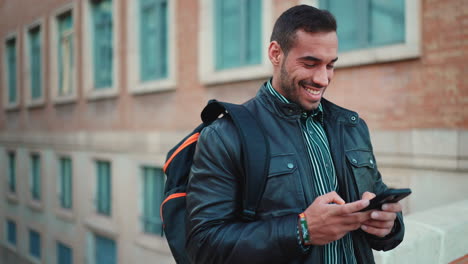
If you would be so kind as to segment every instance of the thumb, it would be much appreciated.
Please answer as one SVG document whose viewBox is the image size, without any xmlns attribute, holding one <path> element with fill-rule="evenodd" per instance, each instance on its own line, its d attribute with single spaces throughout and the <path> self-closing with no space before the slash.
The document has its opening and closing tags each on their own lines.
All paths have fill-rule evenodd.
<svg viewBox="0 0 468 264">
<path fill-rule="evenodd" d="M 363 193 L 362 198 L 364 200 L 369 200 L 373 199 L 376 195 L 374 193 L 366 191 L 366 192 Z"/>
</svg>

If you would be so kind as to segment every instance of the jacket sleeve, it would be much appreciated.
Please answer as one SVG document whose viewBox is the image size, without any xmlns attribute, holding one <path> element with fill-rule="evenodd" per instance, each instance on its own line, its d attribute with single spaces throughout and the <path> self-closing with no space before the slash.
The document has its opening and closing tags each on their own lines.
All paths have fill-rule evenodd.
<svg viewBox="0 0 468 264">
<path fill-rule="evenodd" d="M 188 231 L 186 245 L 189 257 L 193 263 L 274 263 L 283 262 L 295 256 L 299 256 L 303 253 L 297 241 L 297 215 L 290 215 L 249 222 L 242 221 L 240 217 L 241 193 L 239 182 L 240 164 L 240 148 L 237 134 L 232 132 L 233 126 L 229 127 L 218 132 L 212 126 L 204 129 L 199 139 L 189 180 L 187 199 Z"/>
<path fill-rule="evenodd" d="M 399 245 L 403 240 L 405 228 L 404 227 L 403 216 L 401 212 L 399 212 L 395 221 L 394 226 L 390 234 L 383 238 L 369 234 L 364 232 L 367 239 L 372 248 L 376 250 L 380 250 L 387 251 L 392 249 Z M 374 186 L 374 193 L 378 194 L 389 188 L 386 185 L 383 181 L 380 173 L 376 165 L 374 172 L 373 179 L 375 179 Z M 367 125 L 364 120 L 361 119 L 364 126 L 365 131 L 367 135 L 366 136 L 369 141 L 369 145 L 370 145 L 373 153 L 372 143 L 371 145 L 369 131 Z M 374 161 L 377 160 L 373 156 Z"/>
</svg>

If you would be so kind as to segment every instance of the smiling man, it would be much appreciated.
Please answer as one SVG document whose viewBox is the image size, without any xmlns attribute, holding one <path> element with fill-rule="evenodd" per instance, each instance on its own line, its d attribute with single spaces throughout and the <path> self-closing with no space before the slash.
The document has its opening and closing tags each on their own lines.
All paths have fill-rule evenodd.
<svg viewBox="0 0 468 264">
<path fill-rule="evenodd" d="M 256 96 L 244 104 L 256 117 L 267 133 L 271 159 L 266 186 L 254 221 L 243 221 L 239 215 L 242 205 L 242 153 L 237 131 L 228 117 L 220 119 L 204 130 L 200 136 L 189 181 L 187 201 L 188 225 L 187 250 L 193 263 L 374 263 L 372 248 L 378 250 L 391 250 L 403 240 L 404 228 L 400 203 L 383 205 L 382 210 L 360 211 L 368 205 L 371 198 L 387 189 L 376 166 L 367 126 L 357 113 L 338 106 L 322 98 L 333 77 L 338 47 L 335 18 L 328 12 L 304 5 L 289 8 L 276 21 L 268 50 L 269 58 L 273 66 L 273 77 L 262 86 Z"/>
</svg>

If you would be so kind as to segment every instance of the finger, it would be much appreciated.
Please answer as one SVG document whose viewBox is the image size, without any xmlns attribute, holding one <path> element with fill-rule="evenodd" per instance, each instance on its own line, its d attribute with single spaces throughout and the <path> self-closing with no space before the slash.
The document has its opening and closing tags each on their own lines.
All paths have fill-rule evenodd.
<svg viewBox="0 0 468 264">
<path fill-rule="evenodd" d="M 371 219 L 381 221 L 393 221 L 395 220 L 397 216 L 395 212 L 379 211 L 373 211 L 370 215 Z"/>
<path fill-rule="evenodd" d="M 376 228 L 371 226 L 363 225 L 362 224 L 361 229 L 367 233 L 380 237 L 384 237 L 390 233 L 391 231 L 391 229 L 387 228 Z"/>
<path fill-rule="evenodd" d="M 343 205 L 335 206 L 331 213 L 331 214 L 336 215 L 340 215 L 351 214 L 360 210 L 363 209 L 369 205 L 369 200 L 359 200 L 354 202 L 345 204 Z"/>
<path fill-rule="evenodd" d="M 402 210 L 402 205 L 398 202 L 396 203 L 390 203 L 384 204 L 382 205 L 382 209 L 383 211 L 392 212 L 401 212 Z"/>
<path fill-rule="evenodd" d="M 362 197 L 363 201 L 364 199 L 369 200 L 373 199 L 376 195 L 373 193 L 371 192 L 367 192 L 367 191 L 363 193 Z"/>
<path fill-rule="evenodd" d="M 393 221 L 381 221 L 371 220 L 367 220 L 362 223 L 362 225 L 368 226 L 376 228 L 384 229 L 392 229 L 395 222 Z"/>
<path fill-rule="evenodd" d="M 318 197 L 316 200 L 320 203 L 324 204 L 328 204 L 333 203 L 341 205 L 345 204 L 345 201 L 334 191 Z"/>
</svg>

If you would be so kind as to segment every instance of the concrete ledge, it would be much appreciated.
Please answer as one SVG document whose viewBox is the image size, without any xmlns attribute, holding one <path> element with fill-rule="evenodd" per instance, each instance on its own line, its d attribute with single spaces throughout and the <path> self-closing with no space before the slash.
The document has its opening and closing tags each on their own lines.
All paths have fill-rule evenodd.
<svg viewBox="0 0 468 264">
<path fill-rule="evenodd" d="M 468 253 L 468 200 L 464 200 L 447 206 L 439 207 L 410 215 L 405 217 L 405 221 L 406 231 L 404 240 L 396 249 L 386 252 L 380 252 L 374 251 L 376 263 L 384 264 L 397 263 L 422 263 L 426 264 L 437 263 L 448 263 L 462 257 Z"/>
</svg>

